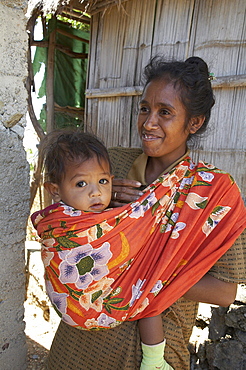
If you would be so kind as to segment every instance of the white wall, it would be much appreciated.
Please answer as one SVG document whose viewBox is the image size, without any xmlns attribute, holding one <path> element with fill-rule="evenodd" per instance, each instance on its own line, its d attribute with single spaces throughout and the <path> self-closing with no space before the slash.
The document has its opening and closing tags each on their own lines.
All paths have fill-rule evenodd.
<svg viewBox="0 0 246 370">
<path fill-rule="evenodd" d="M 26 368 L 26 345 L 23 320 L 24 312 L 23 304 L 25 298 L 24 247 L 27 217 L 29 213 L 29 170 L 23 145 L 23 140 L 27 102 L 27 93 L 24 85 L 27 74 L 27 48 L 28 48 L 25 13 L 28 0 L 0 0 L 0 112 L 0 245 L 0 369 L 7 370 L 21 370 Z"/>
</svg>

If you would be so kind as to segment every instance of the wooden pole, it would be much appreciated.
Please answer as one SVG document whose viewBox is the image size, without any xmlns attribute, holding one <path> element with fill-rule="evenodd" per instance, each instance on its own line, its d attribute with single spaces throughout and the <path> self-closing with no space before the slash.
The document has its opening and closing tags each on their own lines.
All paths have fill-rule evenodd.
<svg viewBox="0 0 246 370">
<path fill-rule="evenodd" d="M 48 133 L 54 130 L 54 61 L 55 57 L 56 35 L 56 30 L 54 30 L 50 33 L 49 40 L 48 52 L 47 69 L 46 94 L 47 119 L 46 128 L 47 133 Z"/>
<path fill-rule="evenodd" d="M 245 87 L 246 85 L 246 74 L 242 74 L 244 75 L 238 75 L 224 76 L 216 78 L 212 82 L 212 87 L 215 88 L 228 88 L 241 87 Z"/>
<path fill-rule="evenodd" d="M 141 95 L 143 91 L 143 87 L 141 86 L 135 86 L 131 87 L 121 87 L 117 88 L 99 89 L 87 89 L 86 92 L 86 98 L 90 99 L 95 98 L 103 98 L 125 96 L 132 96 Z"/>
<path fill-rule="evenodd" d="M 78 36 L 72 34 L 63 30 L 58 28 L 57 31 L 59 33 L 67 37 L 77 40 L 82 42 L 87 43 L 89 44 L 89 40 L 82 38 Z"/>
<path fill-rule="evenodd" d="M 142 94 L 143 90 L 143 86 L 135 86 L 131 87 L 123 87 L 103 89 L 86 89 L 86 99 L 101 98 L 105 98 L 125 96 L 137 96 Z M 214 89 L 219 88 L 229 88 L 242 87 L 246 86 L 246 75 L 241 75 L 223 76 L 215 78 L 212 82 L 212 86 Z"/>
</svg>

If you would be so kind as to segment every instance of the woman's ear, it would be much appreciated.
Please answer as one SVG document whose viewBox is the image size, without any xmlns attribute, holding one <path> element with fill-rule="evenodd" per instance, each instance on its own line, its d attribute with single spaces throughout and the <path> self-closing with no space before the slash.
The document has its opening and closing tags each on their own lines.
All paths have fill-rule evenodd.
<svg viewBox="0 0 246 370">
<path fill-rule="evenodd" d="M 45 182 L 44 185 L 44 187 L 48 192 L 51 196 L 54 202 L 58 202 L 62 199 L 61 198 L 59 194 L 59 186 L 57 184 L 50 182 Z"/>
<path fill-rule="evenodd" d="M 190 120 L 189 124 L 189 128 L 190 134 L 194 134 L 200 129 L 204 122 L 205 118 L 204 116 L 199 116 L 197 117 L 192 117 Z"/>
</svg>

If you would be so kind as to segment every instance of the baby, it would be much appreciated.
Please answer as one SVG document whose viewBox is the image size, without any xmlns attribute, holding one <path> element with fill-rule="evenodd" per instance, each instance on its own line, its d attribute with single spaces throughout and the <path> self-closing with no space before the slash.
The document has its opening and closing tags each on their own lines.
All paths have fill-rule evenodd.
<svg viewBox="0 0 246 370">
<path fill-rule="evenodd" d="M 76 210 L 92 212 L 103 212 L 110 204 L 112 193 L 112 184 L 113 176 L 111 172 L 111 168 L 109 156 L 106 148 L 95 136 L 79 131 L 69 131 L 64 130 L 54 132 L 47 136 L 46 140 L 43 147 L 43 153 L 46 176 L 46 180 L 44 184 L 45 189 L 50 193 L 54 202 L 62 202 Z M 139 320 L 139 327 L 143 356 L 140 369 L 172 369 L 165 361 L 163 356 L 164 352 L 165 342 L 163 334 L 161 315 L 145 318 Z"/>
</svg>

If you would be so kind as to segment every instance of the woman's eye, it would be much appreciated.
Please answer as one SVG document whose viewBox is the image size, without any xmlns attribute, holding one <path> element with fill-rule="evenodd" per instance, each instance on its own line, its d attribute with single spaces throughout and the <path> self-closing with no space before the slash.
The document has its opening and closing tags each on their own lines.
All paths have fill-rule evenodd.
<svg viewBox="0 0 246 370">
<path fill-rule="evenodd" d="M 166 109 L 162 109 L 160 112 L 161 115 L 169 115 L 170 114 L 168 110 Z"/>
<path fill-rule="evenodd" d="M 150 110 L 145 106 L 141 106 L 140 108 L 139 106 L 139 113 L 146 113 Z"/>
<path fill-rule="evenodd" d="M 101 184 L 107 184 L 109 181 L 106 179 L 100 179 L 99 182 Z"/>
<path fill-rule="evenodd" d="M 85 187 L 87 185 L 85 181 L 81 181 L 77 183 L 76 186 L 79 187 Z"/>
</svg>

